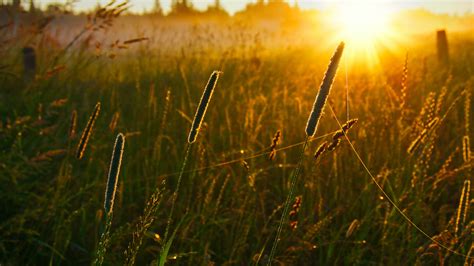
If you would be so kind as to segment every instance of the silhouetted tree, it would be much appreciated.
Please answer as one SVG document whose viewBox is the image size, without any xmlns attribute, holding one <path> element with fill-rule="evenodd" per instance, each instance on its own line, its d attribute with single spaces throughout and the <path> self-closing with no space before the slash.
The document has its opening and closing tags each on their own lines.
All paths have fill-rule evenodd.
<svg viewBox="0 0 474 266">
<path fill-rule="evenodd" d="M 190 0 L 173 0 L 170 15 L 186 15 L 197 14 L 198 12 L 199 11 L 195 10 Z"/>
<path fill-rule="evenodd" d="M 161 5 L 160 0 L 154 0 L 154 4 L 152 12 L 155 14 L 160 15 L 164 14 L 163 13 L 163 11 Z"/>
<path fill-rule="evenodd" d="M 229 17 L 229 15 L 225 9 L 221 6 L 220 0 L 215 0 L 214 5 L 212 5 L 208 6 L 207 10 L 204 12 L 202 14 L 208 17 L 223 18 Z"/>
<path fill-rule="evenodd" d="M 20 0 L 13 0 L 13 4 L 12 5 L 14 9 L 19 10 L 21 6 L 19 5 L 21 4 Z"/>
<path fill-rule="evenodd" d="M 34 13 L 36 12 L 35 3 L 34 5 L 34 0 L 30 0 L 29 7 L 29 11 L 30 13 Z"/>
</svg>

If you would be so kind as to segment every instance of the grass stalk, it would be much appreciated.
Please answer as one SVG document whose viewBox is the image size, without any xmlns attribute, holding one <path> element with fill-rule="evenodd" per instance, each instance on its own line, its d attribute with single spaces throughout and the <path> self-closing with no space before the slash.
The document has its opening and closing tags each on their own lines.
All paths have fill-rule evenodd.
<svg viewBox="0 0 474 266">
<path fill-rule="evenodd" d="M 273 259 L 276 253 L 276 251 L 284 225 L 287 222 L 288 218 L 289 209 L 290 205 L 293 200 L 295 189 L 299 174 L 300 174 L 304 157 L 304 153 L 308 144 L 309 136 L 307 136 L 304 143 L 301 151 L 299 157 L 298 164 L 295 170 L 290 178 L 290 189 L 285 202 L 283 212 L 280 220 L 275 238 L 273 242 L 270 254 L 266 265 L 271 265 Z"/>
<path fill-rule="evenodd" d="M 97 251 L 96 252 L 96 257 L 93 265 L 102 265 L 104 260 L 105 254 L 110 241 L 110 230 L 112 222 L 113 212 L 113 208 L 118 181 L 122 160 L 123 151 L 125 142 L 125 138 L 123 134 L 119 133 L 116 138 L 113 150 L 109 169 L 107 185 L 106 186 L 104 205 L 105 217 L 105 227 L 100 239 Z"/>
<path fill-rule="evenodd" d="M 164 236 L 163 241 L 163 243 L 166 243 L 172 221 L 172 217 L 174 212 L 175 206 L 179 191 L 182 178 L 188 161 L 190 150 L 192 146 L 192 143 L 188 143 L 186 147 L 185 155 L 182 163 L 180 172 L 178 177 L 177 184 L 172 196 L 172 203 L 168 218 Z"/>
<path fill-rule="evenodd" d="M 187 144 L 184 159 L 182 163 L 181 168 L 177 182 L 175 190 L 172 196 L 172 205 L 169 214 L 166 227 L 164 236 L 163 241 L 167 248 L 163 249 L 160 255 L 159 263 L 165 263 L 166 259 L 171 243 L 167 243 L 171 223 L 180 187 L 181 182 L 189 156 L 190 150 L 193 144 L 196 140 L 198 134 L 203 120 L 205 116 L 209 103 L 211 99 L 219 77 L 221 73 L 220 71 L 213 71 L 210 77 L 202 95 L 193 120 L 191 128 L 189 132 Z"/>
<path fill-rule="evenodd" d="M 304 153 L 310 138 L 316 133 L 320 118 L 322 114 L 331 90 L 332 84 L 336 75 L 338 67 L 344 48 L 344 42 L 341 42 L 332 56 L 319 90 L 314 102 L 312 110 L 308 118 L 305 130 L 306 136 L 298 161 L 297 167 L 290 178 L 290 189 L 284 205 L 283 213 L 280 220 L 275 238 L 273 242 L 269 258 L 266 265 L 271 265 L 276 252 L 281 233 L 283 229 L 283 225 L 287 223 L 289 207 L 293 200 L 295 187 L 301 170 L 304 157 Z"/>
</svg>

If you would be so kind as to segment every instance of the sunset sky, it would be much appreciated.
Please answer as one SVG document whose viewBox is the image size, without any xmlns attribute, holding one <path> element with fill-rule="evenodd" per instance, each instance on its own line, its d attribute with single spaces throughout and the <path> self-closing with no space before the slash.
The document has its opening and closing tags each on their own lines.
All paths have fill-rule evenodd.
<svg viewBox="0 0 474 266">
<path fill-rule="evenodd" d="M 466 13 L 473 13 L 474 9 L 474 1 L 470 0 L 426 0 L 422 1 L 408 0 L 372 0 L 374 4 L 388 6 L 392 9 L 397 10 L 404 9 L 423 8 L 436 13 L 445 13 L 462 15 Z M 353 2 L 356 0 L 320 0 L 316 1 L 304 0 L 297 0 L 300 7 L 307 9 L 320 9 L 331 8 L 332 5 L 339 4 L 346 2 Z M 243 0 L 221 0 L 222 6 L 231 13 L 233 13 L 244 8 L 247 3 L 257 1 Z M 153 6 L 154 0 L 130 0 L 131 6 L 132 6 L 131 10 L 135 12 L 141 12 L 145 10 L 150 10 Z M 104 4 L 111 0 L 78 0 L 77 4 L 75 5 L 78 10 L 87 10 L 92 8 L 98 3 Z M 214 0 L 191 0 L 195 7 L 202 10 L 214 2 Z M 160 0 L 161 4 L 165 12 L 169 11 L 171 2 L 171 0 Z M 64 2 L 67 0 L 37 0 L 42 7 L 49 3 L 56 2 Z M 287 1 L 292 5 L 296 2 L 294 0 Z"/>
</svg>

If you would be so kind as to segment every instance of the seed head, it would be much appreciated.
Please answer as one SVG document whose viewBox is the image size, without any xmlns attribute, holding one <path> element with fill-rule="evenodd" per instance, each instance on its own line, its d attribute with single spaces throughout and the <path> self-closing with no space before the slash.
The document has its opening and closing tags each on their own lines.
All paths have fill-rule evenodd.
<svg viewBox="0 0 474 266">
<path fill-rule="evenodd" d="M 318 93 L 314 102 L 313 106 L 312 111 L 308 119 L 306 127 L 306 132 L 307 136 L 312 137 L 315 133 L 322 113 L 331 89 L 333 81 L 337 72 L 338 67 L 342 54 L 344 47 L 344 42 L 341 42 L 337 48 L 334 54 L 331 59 Z"/>
<path fill-rule="evenodd" d="M 196 111 L 195 115 L 190 132 L 189 131 L 188 142 L 191 143 L 195 142 L 198 133 L 200 128 L 207 109 L 208 105 L 213 93 L 218 80 L 219 76 L 222 72 L 218 71 L 214 71 L 211 75 L 203 93 L 198 107 Z"/>
<path fill-rule="evenodd" d="M 83 156 L 92 131 L 96 120 L 99 114 L 101 105 L 99 101 L 95 107 L 93 112 L 89 119 L 89 120 L 83 132 L 82 133 L 77 149 L 76 154 L 77 159 L 81 159 Z"/>
<path fill-rule="evenodd" d="M 105 198 L 104 205 L 105 213 L 108 214 L 113 211 L 113 206 L 118 182 L 118 178 L 120 171 L 125 140 L 124 134 L 120 133 L 117 136 L 114 147 L 109 168 L 108 179 L 105 194 Z"/>
</svg>

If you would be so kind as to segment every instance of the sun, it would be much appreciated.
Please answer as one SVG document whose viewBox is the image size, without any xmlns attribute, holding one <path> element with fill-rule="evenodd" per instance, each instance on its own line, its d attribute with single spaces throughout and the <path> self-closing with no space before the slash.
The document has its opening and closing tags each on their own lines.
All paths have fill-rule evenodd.
<svg viewBox="0 0 474 266">
<path fill-rule="evenodd" d="M 391 26 L 391 17 L 393 13 L 386 1 L 354 0 L 350 1 L 344 1 L 335 6 L 331 18 L 331 23 L 336 31 L 335 38 L 343 40 L 347 43 L 348 48 L 352 50 L 352 57 L 358 57 L 358 59 L 364 59 L 370 63 L 377 61 L 377 44 L 389 43 L 389 41 L 395 34 Z"/>
<path fill-rule="evenodd" d="M 336 10 L 334 18 L 336 25 L 340 27 L 341 33 L 348 41 L 358 44 L 362 44 L 371 42 L 383 36 L 388 29 L 390 14 L 389 9 L 384 7 L 383 5 L 376 5 L 372 3 L 360 1 L 354 2 L 350 1 L 340 5 Z"/>
</svg>

